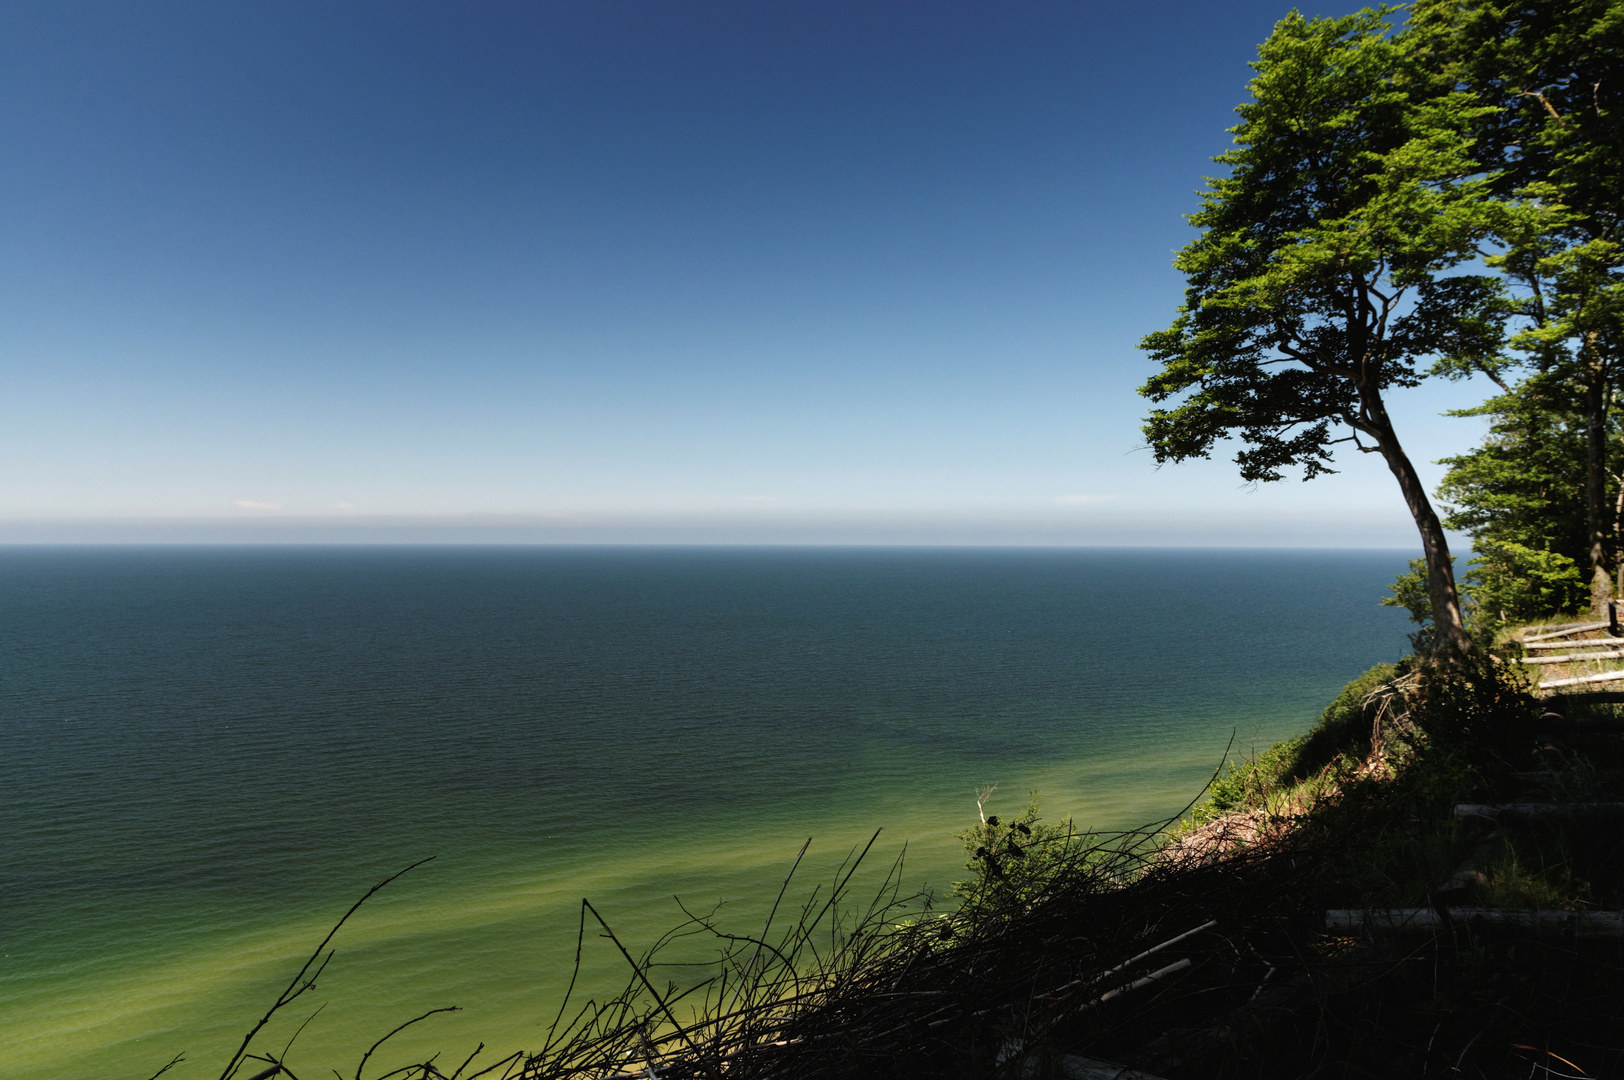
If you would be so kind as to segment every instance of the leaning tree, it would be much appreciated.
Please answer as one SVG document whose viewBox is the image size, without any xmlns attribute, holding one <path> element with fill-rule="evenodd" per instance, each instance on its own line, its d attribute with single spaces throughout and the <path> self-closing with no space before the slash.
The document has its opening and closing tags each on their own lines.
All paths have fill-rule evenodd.
<svg viewBox="0 0 1624 1080">
<path fill-rule="evenodd" d="M 1253 65 L 1252 100 L 1240 106 L 1233 149 L 1215 159 L 1229 172 L 1211 180 L 1191 223 L 1202 232 L 1174 260 L 1187 279 L 1186 299 L 1172 327 L 1147 336 L 1140 346 L 1162 366 L 1140 391 L 1156 403 L 1143 429 L 1158 463 L 1208 457 L 1223 442 L 1239 439 L 1235 460 L 1247 481 L 1273 481 L 1298 468 L 1306 481 L 1328 471 L 1337 442 L 1383 456 L 1420 531 L 1439 648 L 1458 652 L 1468 648 L 1447 540 L 1420 478 L 1399 440 L 1385 402 L 1389 390 L 1415 386 L 1438 359 L 1495 367 L 1509 308 L 1496 276 L 1473 272 L 1479 242 L 1491 232 L 1500 209 L 1473 154 L 1472 125 L 1484 110 L 1469 93 L 1438 88 L 1438 80 L 1414 69 L 1380 11 L 1308 20 L 1295 12 L 1277 24 Z"/>
</svg>

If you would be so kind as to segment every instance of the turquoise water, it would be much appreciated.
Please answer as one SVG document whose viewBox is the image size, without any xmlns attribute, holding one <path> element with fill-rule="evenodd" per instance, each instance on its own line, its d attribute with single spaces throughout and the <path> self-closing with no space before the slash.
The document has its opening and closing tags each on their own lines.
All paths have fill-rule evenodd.
<svg viewBox="0 0 1624 1080">
<path fill-rule="evenodd" d="M 179 1050 L 189 1058 L 169 1076 L 209 1077 L 337 915 L 371 883 L 419 857 L 438 856 L 369 903 L 338 939 L 338 957 L 293 1023 L 329 1003 L 301 1037 L 292 1064 L 352 1071 L 360 1051 L 398 1022 L 442 1004 L 465 1010 L 413 1028 L 378 1072 L 432 1046 L 465 1055 L 481 1039 L 499 1050 L 535 1045 L 568 975 L 580 898 L 588 895 L 625 939 L 643 945 L 680 916 L 670 896 L 751 919 L 809 835 L 808 886 L 878 827 L 882 864 L 907 847 L 907 883 L 945 892 L 963 859 L 952 834 L 973 820 L 975 786 L 998 783 L 998 807 L 1017 810 L 1039 788 L 1046 815 L 1104 829 L 1172 814 L 1198 791 L 1234 732 L 1242 750 L 1305 728 L 1348 678 L 1405 650 L 1403 613 L 1375 604 L 1409 553 L 1149 550 L 91 548 L 0 550 L 0 1053 L 10 1077 L 148 1076 Z M 594 942 L 585 977 L 595 990 L 624 978 L 610 950 Z"/>
</svg>

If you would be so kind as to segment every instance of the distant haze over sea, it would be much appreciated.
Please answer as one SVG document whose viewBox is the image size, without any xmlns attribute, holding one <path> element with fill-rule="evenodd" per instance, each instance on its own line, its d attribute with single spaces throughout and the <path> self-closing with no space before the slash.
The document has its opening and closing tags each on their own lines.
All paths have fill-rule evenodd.
<svg viewBox="0 0 1624 1080">
<path fill-rule="evenodd" d="M 1419 548 L 1414 524 L 1395 497 L 1389 514 L 1375 514 L 1355 509 L 1339 515 L 1237 497 L 1225 511 L 1204 510 L 1193 518 L 1175 505 L 1156 515 L 1137 508 L 1058 502 L 1048 511 L 1016 513 L 940 512 L 775 512 L 696 514 L 626 514 L 580 513 L 530 514 L 309 515 L 251 510 L 233 516 L 0 519 L 0 545 L 74 544 L 583 545 L 1118 547 L 1371 549 Z M 1465 536 L 1450 537 L 1460 552 L 1469 546 Z"/>
</svg>

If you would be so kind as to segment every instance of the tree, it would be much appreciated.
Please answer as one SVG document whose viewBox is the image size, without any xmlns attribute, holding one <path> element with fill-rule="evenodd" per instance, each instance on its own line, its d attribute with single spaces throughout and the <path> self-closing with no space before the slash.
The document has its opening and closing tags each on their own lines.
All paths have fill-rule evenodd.
<svg viewBox="0 0 1624 1080">
<path fill-rule="evenodd" d="M 1420 534 L 1439 646 L 1458 653 L 1469 648 L 1444 530 L 1388 416 L 1386 392 L 1419 384 L 1421 359 L 1446 356 L 1458 364 L 1496 365 L 1509 309 L 1497 278 L 1461 271 L 1496 222 L 1497 207 L 1475 158 L 1470 129 L 1483 110 L 1469 93 L 1437 89 L 1435 80 L 1413 70 L 1380 11 L 1332 19 L 1288 15 L 1261 47 L 1231 151 L 1214 159 L 1230 170 L 1210 183 L 1191 222 L 1202 234 L 1176 255 L 1175 265 L 1188 279 L 1185 301 L 1171 328 L 1146 336 L 1140 346 L 1163 367 L 1140 390 L 1155 403 L 1143 429 L 1158 463 L 1208 457 L 1221 441 L 1237 436 L 1245 446 L 1234 456 L 1244 480 L 1273 481 L 1298 467 L 1306 480 L 1330 471 L 1333 444 L 1345 442 L 1382 457 L 1396 479 Z"/>
<path fill-rule="evenodd" d="M 1418 68 L 1433 72 L 1441 84 L 1470 91 L 1491 108 L 1478 117 L 1481 154 L 1498 168 L 1496 191 L 1522 197 L 1526 211 L 1501 231 L 1502 250 L 1487 260 L 1523 288 L 1528 327 L 1514 340 L 1551 391 L 1564 390 L 1572 411 L 1582 417 L 1586 550 L 1578 556 L 1588 575 L 1592 609 L 1599 611 L 1612 592 L 1608 536 L 1616 524 L 1609 488 L 1609 411 L 1624 372 L 1624 168 L 1624 5 L 1617 0 L 1416 0 L 1406 41 Z"/>
<path fill-rule="evenodd" d="M 1436 491 L 1447 507 L 1446 528 L 1469 533 L 1475 540 L 1512 543 L 1560 553 L 1577 563 L 1585 557 L 1589 539 L 1584 493 L 1586 436 L 1584 419 L 1568 410 L 1561 394 L 1549 394 L 1536 378 L 1475 408 L 1454 411 L 1450 415 L 1488 417 L 1491 426 L 1480 447 L 1439 461 L 1450 468 Z"/>
<path fill-rule="evenodd" d="M 1587 542 L 1582 564 L 1587 567 L 1592 611 L 1600 613 L 1613 595 L 1609 536 L 1616 538 L 1616 514 L 1611 512 L 1608 428 L 1611 424 L 1610 408 L 1624 373 L 1624 340 L 1619 324 L 1624 321 L 1624 279 L 1619 278 L 1618 246 L 1610 240 L 1593 236 L 1536 262 L 1526 280 L 1537 282 L 1542 276 L 1548 285 L 1538 320 L 1513 340 L 1513 346 L 1549 357 L 1539 370 L 1553 382 L 1570 387 L 1568 396 L 1582 417 L 1584 433 L 1584 500 Z"/>
<path fill-rule="evenodd" d="M 1454 411 L 1451 415 L 1489 417 L 1490 428 L 1481 445 L 1469 452 L 1440 460 L 1450 468 L 1435 493 L 1448 509 L 1443 525 L 1473 535 L 1475 553 L 1463 590 L 1478 611 L 1503 620 L 1537 618 L 1590 605 L 1591 583 L 1580 567 L 1588 568 L 1590 547 L 1586 487 L 1588 422 L 1574 410 L 1566 386 L 1556 373 L 1537 374 L 1478 407 Z M 1624 502 L 1614 500 L 1608 530 L 1616 533 Z M 1615 445 L 1620 433 L 1615 415 L 1607 436 Z"/>
</svg>

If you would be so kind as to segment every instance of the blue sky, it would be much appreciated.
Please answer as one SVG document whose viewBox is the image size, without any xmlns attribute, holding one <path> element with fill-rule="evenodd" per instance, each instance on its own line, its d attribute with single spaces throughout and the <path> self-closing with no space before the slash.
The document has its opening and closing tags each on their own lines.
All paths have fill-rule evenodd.
<svg viewBox="0 0 1624 1080">
<path fill-rule="evenodd" d="M 1275 3 L 962 3 L 661 0 L 495 3 L 15 3 L 0 10 L 0 540 L 222 539 L 1414 545 L 1414 530 L 1380 458 L 1353 454 L 1338 477 L 1244 489 L 1228 461 L 1156 469 L 1138 443 L 1147 364 L 1133 343 L 1171 320 L 1182 289 L 1170 253 L 1194 235 L 1183 219 L 1243 96 L 1249 58 L 1286 8 Z M 1414 458 L 1425 462 L 1475 443 L 1478 422 L 1436 416 L 1482 398 L 1482 387 L 1444 383 L 1394 398 L 1395 414 Z"/>
</svg>

